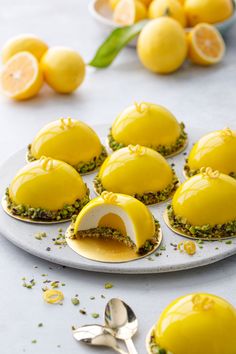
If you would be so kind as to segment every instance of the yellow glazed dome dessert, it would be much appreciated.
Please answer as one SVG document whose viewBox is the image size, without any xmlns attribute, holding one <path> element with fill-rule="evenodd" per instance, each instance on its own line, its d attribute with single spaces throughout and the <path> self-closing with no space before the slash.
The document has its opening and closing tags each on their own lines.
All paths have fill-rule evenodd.
<svg viewBox="0 0 236 354">
<path fill-rule="evenodd" d="M 101 165 L 107 155 L 105 148 L 102 146 L 98 136 L 88 125 L 80 121 L 69 118 L 62 118 L 52 122 L 43 127 L 38 133 L 32 143 L 28 148 L 28 160 L 33 161 L 38 159 L 42 156 L 46 156 L 55 159 L 63 161 L 71 165 L 80 173 L 86 173 L 94 170 Z"/>
<path fill-rule="evenodd" d="M 142 203 L 136 199 L 130 196 L 121 194 L 117 194 L 105 191 L 98 197 L 90 201 L 82 210 L 77 217 L 73 229 L 73 238 L 85 238 L 89 237 L 96 238 L 102 238 L 107 240 L 114 240 L 125 243 L 129 247 L 134 248 L 137 253 L 142 254 L 150 252 L 157 242 L 160 228 L 158 221 L 156 221 L 147 207 Z"/>
<path fill-rule="evenodd" d="M 209 239 L 214 238 L 232 237 L 236 236 L 236 180 L 229 176 L 215 171 L 208 167 L 201 169 L 201 173 L 192 177 L 183 183 L 177 190 L 173 197 L 172 204 L 167 207 L 169 223 L 174 230 L 187 236 L 195 237 L 199 238 L 204 237 Z"/>
<path fill-rule="evenodd" d="M 206 135 L 201 138 L 193 147 L 188 157 L 184 168 L 185 174 L 189 177 L 199 173 L 201 167 L 205 167 L 209 166 L 214 169 L 216 169 L 225 174 L 227 174 L 235 178 L 236 178 L 236 132 L 228 128 L 213 132 Z"/>
<path fill-rule="evenodd" d="M 162 313 L 147 342 L 147 349 L 150 354 L 158 353 L 173 354 L 236 354 L 236 311 L 234 307 L 224 299 L 211 294 L 199 293 L 195 293 L 179 298 L 171 303 Z"/>
<path fill-rule="evenodd" d="M 44 221 L 59 221 L 71 218 L 73 215 L 78 213 L 89 200 L 89 191 L 78 172 L 72 167 L 64 162 L 43 157 L 40 160 L 30 163 L 19 170 L 13 179 L 6 193 L 7 206 L 9 213 L 27 220 Z"/>
<path fill-rule="evenodd" d="M 105 190 L 113 192 L 131 195 L 138 199 L 147 205 L 164 201 L 170 197 L 176 189 L 178 184 L 178 180 L 175 174 L 165 159 L 157 152 L 152 149 L 146 147 L 129 145 L 129 146 L 118 150 L 111 155 L 107 157 L 94 181 L 95 191 L 99 194 Z"/>
<path fill-rule="evenodd" d="M 116 150 L 129 145 L 129 144 L 146 146 L 151 148 L 162 154 L 164 156 L 168 156 L 180 152 L 187 145 L 187 135 L 184 130 L 184 124 L 177 121 L 173 114 L 163 107 L 155 104 L 143 102 L 141 103 L 135 103 L 134 105 L 127 108 L 120 114 L 118 116 L 112 125 L 110 133 L 108 137 L 109 145 L 112 150 Z"/>
</svg>

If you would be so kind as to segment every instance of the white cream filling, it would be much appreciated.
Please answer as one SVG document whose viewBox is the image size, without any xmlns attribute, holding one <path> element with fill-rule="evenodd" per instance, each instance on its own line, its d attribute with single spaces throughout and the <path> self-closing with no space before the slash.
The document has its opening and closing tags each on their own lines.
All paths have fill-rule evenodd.
<svg viewBox="0 0 236 354">
<path fill-rule="evenodd" d="M 99 205 L 93 208 L 86 213 L 82 218 L 78 227 L 78 231 L 86 230 L 98 227 L 100 221 L 102 217 L 110 213 L 112 213 L 118 215 L 123 221 L 125 225 L 127 234 L 134 243 L 136 245 L 137 245 L 136 240 L 136 235 L 135 228 L 130 217 L 128 215 L 122 208 L 116 205 L 110 205 L 112 204 L 107 205 L 106 204 L 102 205 Z"/>
</svg>

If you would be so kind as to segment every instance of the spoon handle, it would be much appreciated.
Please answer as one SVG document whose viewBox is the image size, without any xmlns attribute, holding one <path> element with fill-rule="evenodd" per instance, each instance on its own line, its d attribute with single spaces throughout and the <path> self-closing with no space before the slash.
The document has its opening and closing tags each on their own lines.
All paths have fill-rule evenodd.
<svg viewBox="0 0 236 354">
<path fill-rule="evenodd" d="M 126 340 L 125 341 L 129 354 L 138 354 L 138 353 L 131 338 Z"/>
<path fill-rule="evenodd" d="M 118 346 L 114 347 L 112 347 L 115 351 L 121 354 L 131 354 L 129 353 L 128 353 L 123 350 Z"/>
</svg>

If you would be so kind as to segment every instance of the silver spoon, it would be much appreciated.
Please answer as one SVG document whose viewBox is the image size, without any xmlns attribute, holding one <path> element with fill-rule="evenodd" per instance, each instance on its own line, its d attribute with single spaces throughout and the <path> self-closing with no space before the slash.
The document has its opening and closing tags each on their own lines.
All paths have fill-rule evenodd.
<svg viewBox="0 0 236 354">
<path fill-rule="evenodd" d="M 136 349 L 132 340 L 133 335 L 137 332 L 138 326 L 138 321 L 133 311 L 126 303 L 121 300 L 117 298 L 112 298 L 107 304 L 105 310 L 105 325 L 113 330 L 115 337 L 118 339 L 124 340 L 126 344 L 128 350 L 130 354 L 138 354 Z"/>
<path fill-rule="evenodd" d="M 73 331 L 73 336 L 77 341 L 81 341 L 89 345 L 96 346 L 104 346 L 109 347 L 113 349 L 117 352 L 121 354 L 128 354 L 128 353 L 124 351 L 119 347 L 112 331 L 113 330 L 111 330 L 99 325 L 85 325 L 87 326 L 80 327 L 74 330 Z"/>
</svg>

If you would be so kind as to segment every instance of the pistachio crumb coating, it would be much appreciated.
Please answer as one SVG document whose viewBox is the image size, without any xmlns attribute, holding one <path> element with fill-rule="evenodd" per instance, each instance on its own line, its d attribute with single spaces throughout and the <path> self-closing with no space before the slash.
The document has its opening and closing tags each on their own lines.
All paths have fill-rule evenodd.
<svg viewBox="0 0 236 354">
<path fill-rule="evenodd" d="M 185 160 L 184 171 L 187 176 L 187 177 L 191 177 L 195 175 L 200 173 L 200 169 L 191 169 L 189 165 L 188 164 L 188 159 Z M 230 172 L 228 175 L 233 178 L 236 179 L 236 172 Z"/>
<path fill-rule="evenodd" d="M 113 240 L 123 243 L 130 248 L 135 249 L 136 249 L 136 246 L 129 236 L 125 236 L 118 230 L 113 228 L 107 227 L 99 227 L 95 228 L 86 230 L 80 230 L 76 233 L 77 234 L 70 237 L 70 238 L 74 239 L 89 238 L 97 238 Z M 156 245 L 159 241 L 159 239 L 160 225 L 158 221 L 154 219 L 155 223 L 155 233 L 152 238 L 152 239 L 146 241 L 144 245 L 137 250 L 138 255 L 144 255 L 152 251 Z M 72 234 L 74 230 L 74 228 L 73 224 L 70 230 L 71 232 Z"/>
<path fill-rule="evenodd" d="M 73 215 L 77 215 L 82 208 L 90 201 L 89 195 L 89 191 L 88 187 L 85 197 L 80 200 L 76 200 L 73 205 L 64 205 L 63 208 L 55 211 L 53 211 L 41 208 L 35 208 L 21 204 L 17 204 L 11 200 L 9 193 L 9 189 L 7 187 L 5 194 L 5 198 L 7 203 L 7 207 L 10 212 L 14 215 L 19 216 L 23 218 L 30 219 L 36 221 L 55 221 L 66 220 L 71 219 Z"/>
<path fill-rule="evenodd" d="M 158 203 L 163 202 L 170 198 L 175 191 L 177 190 L 179 183 L 178 177 L 176 175 L 174 171 L 173 172 L 173 178 L 172 183 L 167 186 L 166 188 L 161 191 L 153 192 L 148 192 L 141 195 L 142 194 L 136 194 L 132 196 L 134 197 L 145 204 L 145 205 L 149 205 Z M 105 189 L 102 184 L 101 180 L 97 175 L 94 180 L 94 188 L 96 192 L 96 193 L 101 194 Z"/>
<path fill-rule="evenodd" d="M 171 226 L 175 229 L 189 236 L 198 238 L 219 239 L 227 237 L 236 237 L 236 220 L 223 224 L 218 224 L 213 226 L 209 225 L 194 226 L 190 224 L 187 220 L 179 216 L 175 215 L 175 214 L 171 205 L 168 205 L 167 208 L 168 218 Z"/>
</svg>

